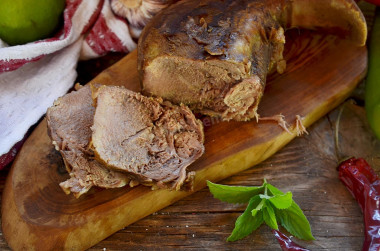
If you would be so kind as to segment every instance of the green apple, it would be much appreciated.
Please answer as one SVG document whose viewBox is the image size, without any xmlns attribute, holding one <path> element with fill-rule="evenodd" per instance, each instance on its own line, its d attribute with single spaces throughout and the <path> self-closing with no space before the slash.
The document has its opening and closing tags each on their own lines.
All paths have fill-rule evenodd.
<svg viewBox="0 0 380 251">
<path fill-rule="evenodd" d="M 10 45 L 24 44 L 30 42 L 46 38 L 47 38 L 53 34 L 61 23 L 62 19 L 62 15 L 65 5 L 65 0 L 0 0 L 0 37 L 2 40 Z"/>
</svg>

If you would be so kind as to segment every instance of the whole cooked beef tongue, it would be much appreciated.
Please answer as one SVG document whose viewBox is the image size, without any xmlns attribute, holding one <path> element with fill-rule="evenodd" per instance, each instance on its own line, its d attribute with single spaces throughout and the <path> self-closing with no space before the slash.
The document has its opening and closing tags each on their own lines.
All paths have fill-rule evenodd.
<svg viewBox="0 0 380 251">
<path fill-rule="evenodd" d="M 48 109 L 46 115 L 48 126 L 48 132 L 55 146 L 56 150 L 60 151 L 67 169 L 70 175 L 70 179 L 60 184 L 61 188 L 68 194 L 72 192 L 76 198 L 85 193 L 93 186 L 97 186 L 105 188 L 110 188 L 121 187 L 129 183 L 130 179 L 127 175 L 110 170 L 93 160 L 92 152 L 88 149 L 89 142 L 92 132 L 90 128 L 93 123 L 93 118 L 95 110 L 92 104 L 91 91 L 89 86 L 85 86 L 62 97 L 55 101 L 54 105 Z"/>
<path fill-rule="evenodd" d="M 121 87 L 111 86 L 104 86 L 94 89 L 93 94 L 96 105 L 94 121 L 91 147 L 95 154 L 97 160 L 116 170 L 125 172 L 133 176 L 142 184 L 178 190 L 187 185 L 192 183 L 194 172 L 187 172 L 187 167 L 203 154 L 204 150 L 203 142 L 204 138 L 202 124 L 186 106 L 175 106 L 168 102 L 164 102 L 160 99 L 146 97 Z"/>
<path fill-rule="evenodd" d="M 350 37 L 359 46 L 365 45 L 367 29 L 364 17 L 354 0 L 221 0 L 181 0 L 158 13 L 147 25 L 141 34 L 138 44 L 138 66 L 143 94 L 157 96 L 177 104 L 184 103 L 194 110 L 207 115 L 220 116 L 222 120 L 231 120 L 244 121 L 258 118 L 257 109 L 264 91 L 267 74 L 272 71 L 284 72 L 286 65 L 283 55 L 285 40 L 284 29 L 296 27 L 323 30 Z"/>
<path fill-rule="evenodd" d="M 138 66 L 144 94 L 158 96 L 177 104 L 184 103 L 194 110 L 206 115 L 219 116 L 224 120 L 231 120 L 245 121 L 257 117 L 257 108 L 264 91 L 267 72 L 271 69 L 283 72 L 286 66 L 282 55 L 285 41 L 284 30 L 276 19 L 281 4 L 276 5 L 271 1 L 241 1 L 233 0 L 219 1 L 207 0 L 203 1 L 195 0 L 183 0 L 169 7 L 155 17 L 153 22 L 149 23 L 140 36 L 138 48 Z"/>
</svg>

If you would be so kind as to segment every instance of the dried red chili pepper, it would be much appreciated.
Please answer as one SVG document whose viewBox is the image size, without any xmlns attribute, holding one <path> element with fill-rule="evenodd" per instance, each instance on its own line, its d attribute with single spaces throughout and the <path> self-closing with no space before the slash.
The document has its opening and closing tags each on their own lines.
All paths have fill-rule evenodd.
<svg viewBox="0 0 380 251">
<path fill-rule="evenodd" d="M 281 232 L 273 229 L 272 232 L 275 236 L 279 243 L 283 251 L 309 251 L 309 250 L 302 247 L 292 241 L 291 239 Z"/>
<path fill-rule="evenodd" d="M 341 180 L 355 198 L 363 211 L 365 230 L 365 239 L 363 245 L 363 250 L 377 251 L 380 250 L 380 181 L 378 176 L 365 160 L 361 158 L 356 159 L 354 158 L 350 158 L 340 164 L 338 168 L 340 181 Z"/>
</svg>

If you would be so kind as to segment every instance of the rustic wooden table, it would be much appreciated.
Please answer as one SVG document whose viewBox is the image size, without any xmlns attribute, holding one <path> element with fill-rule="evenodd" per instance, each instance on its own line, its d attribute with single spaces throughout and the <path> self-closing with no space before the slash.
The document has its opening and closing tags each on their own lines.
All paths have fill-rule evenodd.
<svg viewBox="0 0 380 251">
<path fill-rule="evenodd" d="M 342 158 L 350 156 L 365 157 L 378 174 L 380 170 L 380 141 L 376 140 L 368 127 L 363 106 L 363 85 L 360 85 L 350 99 L 314 124 L 308 130 L 310 134 L 297 138 L 273 156 L 264 162 L 244 172 L 222 181 L 223 184 L 234 185 L 260 185 L 265 177 L 270 183 L 285 191 L 292 191 L 295 200 L 300 206 L 309 220 L 316 240 L 307 242 L 293 239 L 298 243 L 312 250 L 360 250 L 364 239 L 362 215 L 359 206 L 339 180 L 336 168 Z M 91 250 L 166 250 L 171 248 L 199 250 L 281 250 L 279 245 L 268 227 L 263 225 L 251 235 L 242 240 L 230 243 L 226 241 L 234 226 L 235 219 L 245 210 L 245 205 L 233 205 L 221 202 L 213 198 L 206 188 L 117 232 L 90 249 Z M 80 63 L 78 67 L 79 75 L 78 81 L 86 83 L 104 68 L 119 59 L 123 55 L 115 54 L 100 60 L 96 60 Z M 2 193 L 9 168 L 0 171 L 0 192 Z M 5 240 L 0 231 L 0 250 L 10 250 Z"/>
</svg>

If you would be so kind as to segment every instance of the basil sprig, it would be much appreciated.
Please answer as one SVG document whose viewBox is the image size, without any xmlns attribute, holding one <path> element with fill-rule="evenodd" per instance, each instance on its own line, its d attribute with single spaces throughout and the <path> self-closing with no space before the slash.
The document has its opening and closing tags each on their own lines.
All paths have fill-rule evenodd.
<svg viewBox="0 0 380 251">
<path fill-rule="evenodd" d="M 230 186 L 217 184 L 207 181 L 208 188 L 214 197 L 222 201 L 230 203 L 249 203 L 243 214 L 239 216 L 235 223 L 235 228 L 227 240 L 230 241 L 235 241 L 243 238 L 250 234 L 265 222 L 270 228 L 278 230 L 278 224 L 282 225 L 288 232 L 300 239 L 307 240 L 314 240 L 309 223 L 307 219 L 300 208 L 292 198 L 292 192 L 284 193 L 264 180 L 264 183 L 260 186 L 255 187 L 237 186 Z"/>
</svg>

